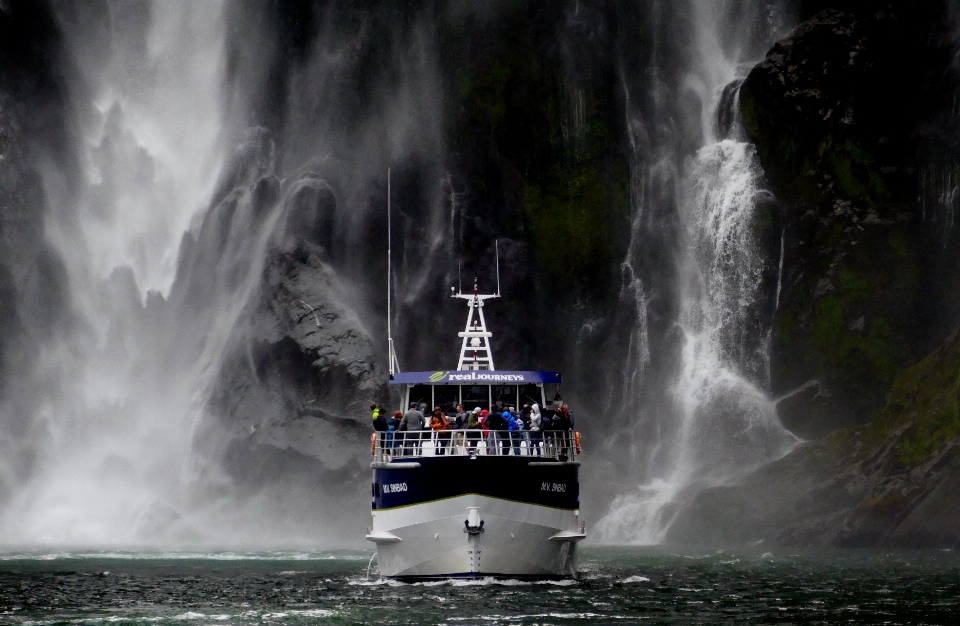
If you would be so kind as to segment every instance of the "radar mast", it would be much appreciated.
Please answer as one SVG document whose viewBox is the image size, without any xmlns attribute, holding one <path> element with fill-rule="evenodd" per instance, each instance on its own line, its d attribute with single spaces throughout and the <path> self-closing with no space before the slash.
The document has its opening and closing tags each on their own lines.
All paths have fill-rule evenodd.
<svg viewBox="0 0 960 626">
<path fill-rule="evenodd" d="M 468 315 L 465 330 L 457 335 L 463 339 L 457 370 L 495 370 L 491 341 L 492 333 L 487 330 L 482 308 L 485 300 L 500 297 L 499 282 L 499 265 L 498 242 L 495 241 L 497 288 L 497 294 L 479 294 L 477 274 L 474 275 L 474 285 L 472 294 L 463 294 L 462 289 L 451 297 L 468 300 Z"/>
</svg>

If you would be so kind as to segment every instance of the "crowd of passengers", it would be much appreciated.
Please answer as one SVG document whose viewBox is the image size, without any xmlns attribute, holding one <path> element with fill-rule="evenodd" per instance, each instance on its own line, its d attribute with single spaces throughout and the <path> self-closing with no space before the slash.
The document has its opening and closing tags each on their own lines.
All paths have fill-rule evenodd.
<svg viewBox="0 0 960 626">
<path fill-rule="evenodd" d="M 389 419 L 384 410 L 371 402 L 373 426 L 376 431 L 384 433 L 388 448 L 397 446 L 400 440 L 394 436 L 395 432 L 418 432 L 431 431 L 436 434 L 436 454 L 443 455 L 451 444 L 462 446 L 471 454 L 475 451 L 481 440 L 486 441 L 488 454 L 510 454 L 510 449 L 516 455 L 521 454 L 521 443 L 526 442 L 527 454 L 541 455 L 545 433 L 568 432 L 574 429 L 573 415 L 567 404 L 563 404 L 556 410 L 542 411 L 538 403 L 524 404 L 519 412 L 511 405 L 495 404 L 490 411 L 476 406 L 472 411 L 466 411 L 463 405 L 458 405 L 452 415 L 437 407 L 428 415 L 426 403 L 412 403 L 406 413 L 397 410 Z M 408 447 L 420 444 L 421 437 L 406 437 Z"/>
</svg>

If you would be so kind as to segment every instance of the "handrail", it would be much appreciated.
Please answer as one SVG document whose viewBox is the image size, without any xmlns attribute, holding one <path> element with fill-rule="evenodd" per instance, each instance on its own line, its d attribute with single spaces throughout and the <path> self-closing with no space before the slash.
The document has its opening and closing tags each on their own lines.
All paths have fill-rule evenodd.
<svg viewBox="0 0 960 626">
<path fill-rule="evenodd" d="M 478 429 L 438 431 L 431 430 L 378 432 L 371 452 L 377 464 L 400 460 L 436 456 L 498 456 L 517 455 L 564 462 L 575 462 L 580 454 L 580 434 L 570 431 L 485 431 Z"/>
</svg>

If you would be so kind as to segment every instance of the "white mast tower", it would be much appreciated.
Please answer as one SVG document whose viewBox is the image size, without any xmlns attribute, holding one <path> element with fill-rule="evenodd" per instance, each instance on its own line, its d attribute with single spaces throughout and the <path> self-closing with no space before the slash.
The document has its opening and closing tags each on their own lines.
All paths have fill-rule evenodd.
<svg viewBox="0 0 960 626">
<path fill-rule="evenodd" d="M 478 276 L 474 275 L 474 288 L 472 294 L 465 294 L 460 291 L 451 297 L 468 300 L 468 315 L 465 330 L 457 335 L 463 339 L 457 370 L 495 370 L 491 343 L 492 333 L 487 330 L 482 308 L 485 300 L 500 297 L 498 246 L 497 247 L 497 294 L 478 294 Z"/>
</svg>

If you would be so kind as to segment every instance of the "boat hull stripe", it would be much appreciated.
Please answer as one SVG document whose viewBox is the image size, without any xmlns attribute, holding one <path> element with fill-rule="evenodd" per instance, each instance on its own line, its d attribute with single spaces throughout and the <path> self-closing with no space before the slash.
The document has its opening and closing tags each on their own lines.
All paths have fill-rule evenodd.
<svg viewBox="0 0 960 626">
<path fill-rule="evenodd" d="M 570 464 L 554 464 L 530 466 L 531 456 L 480 456 L 473 459 L 465 456 L 441 456 L 416 458 L 422 467 L 416 471 L 381 469 L 374 469 L 373 510 L 393 509 L 471 494 L 565 510 L 579 509 L 578 467 Z"/>
</svg>

